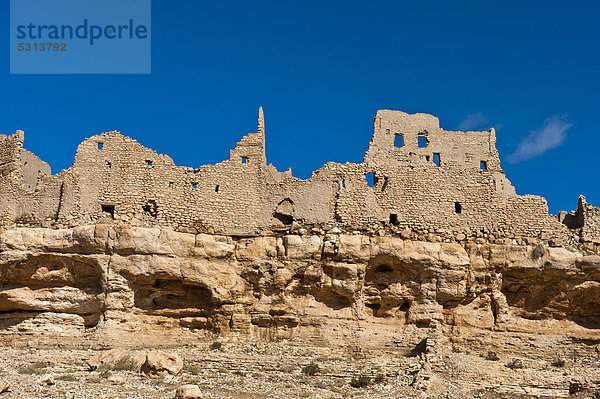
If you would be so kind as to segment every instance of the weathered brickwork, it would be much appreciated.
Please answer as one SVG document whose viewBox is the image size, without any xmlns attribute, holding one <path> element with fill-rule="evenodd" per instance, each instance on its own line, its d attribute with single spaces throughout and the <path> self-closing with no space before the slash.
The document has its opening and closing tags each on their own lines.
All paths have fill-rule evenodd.
<svg viewBox="0 0 600 399">
<path fill-rule="evenodd" d="M 559 219 L 566 225 L 578 233 L 581 242 L 594 244 L 595 245 L 600 245 L 600 208 L 593 206 L 586 202 L 585 196 L 579 196 L 578 205 L 576 211 L 569 213 L 562 211 L 559 214 Z"/>
<path fill-rule="evenodd" d="M 293 177 L 290 171 L 280 172 L 267 163 L 265 152 L 265 122 L 260 108 L 257 132 L 246 135 L 230 153 L 230 158 L 216 165 L 206 165 L 196 168 L 176 166 L 170 157 L 159 154 L 116 132 L 103 133 L 85 140 L 78 147 L 72 167 L 52 177 L 48 165 L 23 148 L 23 132 L 0 137 L 0 224 L 4 226 L 23 225 L 61 228 L 100 223 L 124 223 L 136 226 L 160 226 L 182 231 L 199 231 L 239 236 L 248 236 L 306 228 L 339 228 L 368 231 L 412 231 L 414 236 L 430 235 L 544 239 L 559 238 L 568 232 L 567 226 L 548 213 L 546 199 L 536 196 L 519 196 L 502 171 L 495 143 L 495 131 L 471 132 L 446 131 L 440 128 L 438 119 L 430 115 L 386 110 L 378 111 L 374 123 L 374 133 L 363 163 L 327 163 L 306 180 Z M 597 209 L 586 211 L 586 235 L 600 237 Z"/>
<path fill-rule="evenodd" d="M 42 225 L 48 228 L 55 221 L 61 198 L 60 192 L 65 178 L 62 174 L 50 176 L 50 166 L 41 160 L 33 154 L 23 148 L 24 133 L 18 130 L 14 135 L 8 136 L 0 135 L 0 226 L 7 226 L 15 224 Z"/>
<path fill-rule="evenodd" d="M 367 170 L 374 173 L 376 182 L 373 192 L 381 209 L 378 215 L 380 220 L 390 215 L 401 225 L 409 228 L 462 230 L 469 229 L 492 231 L 510 236 L 535 236 L 545 231 L 557 230 L 555 218 L 549 215 L 546 200 L 536 196 L 518 196 L 500 167 L 500 161 L 495 145 L 495 129 L 485 132 L 467 132 L 445 131 L 439 127 L 438 118 L 424 114 L 409 115 L 399 111 L 378 111 L 375 119 L 374 134 L 364 161 Z M 397 135 L 402 137 L 401 144 L 395 145 Z"/>
</svg>

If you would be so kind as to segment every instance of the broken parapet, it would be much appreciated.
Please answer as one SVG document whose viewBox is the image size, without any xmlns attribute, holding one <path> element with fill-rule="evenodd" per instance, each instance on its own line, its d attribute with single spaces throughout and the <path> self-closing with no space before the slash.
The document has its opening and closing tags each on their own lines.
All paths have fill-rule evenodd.
<svg viewBox="0 0 600 399">
<path fill-rule="evenodd" d="M 562 211 L 559 214 L 559 221 L 566 225 L 569 229 L 576 230 L 580 238 L 580 241 L 584 243 L 591 243 L 596 245 L 600 245 L 600 208 L 590 205 L 592 204 L 587 203 L 585 198 L 582 194 L 578 200 L 578 205 L 576 210 L 569 213 Z"/>
<path fill-rule="evenodd" d="M 159 226 L 181 231 L 215 233 L 238 236 L 248 236 L 294 230 L 298 227 L 371 231 L 414 232 L 416 238 L 429 236 L 498 239 L 551 239 L 569 232 L 568 228 L 549 213 L 546 200 L 538 196 L 519 196 L 501 168 L 494 130 L 476 132 L 444 131 L 435 116 L 386 110 L 376 112 L 372 139 L 362 163 L 327 163 L 306 180 L 293 177 L 291 171 L 281 172 L 267 162 L 265 150 L 266 135 L 264 114 L 260 107 L 256 132 L 244 136 L 231 151 L 229 159 L 215 165 L 205 165 L 195 168 L 176 166 L 170 157 L 160 154 L 117 132 L 108 132 L 85 139 L 78 147 L 73 166 L 57 175 L 51 176 L 49 166 L 23 148 L 23 133 L 0 138 L 0 226 L 39 226 L 59 228 L 86 224 L 123 223 L 135 226 Z M 598 232 L 592 229 L 589 233 L 597 238 Z"/>
</svg>

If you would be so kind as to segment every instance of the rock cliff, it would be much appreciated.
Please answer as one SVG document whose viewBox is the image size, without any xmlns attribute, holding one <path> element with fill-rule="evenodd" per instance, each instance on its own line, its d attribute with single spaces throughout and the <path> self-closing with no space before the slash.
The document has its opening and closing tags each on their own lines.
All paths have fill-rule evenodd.
<svg viewBox="0 0 600 399">
<path fill-rule="evenodd" d="M 418 241 L 399 237 L 343 233 L 336 229 L 312 235 L 293 234 L 247 238 L 173 232 L 167 229 L 106 225 L 99 224 L 68 229 L 16 228 L 0 233 L 0 329 L 4 340 L 13 340 L 41 333 L 49 340 L 68 336 L 67 345 L 90 340 L 122 344 L 145 335 L 156 338 L 165 335 L 180 337 L 205 331 L 254 337 L 309 338 L 333 343 L 339 338 L 376 331 L 382 339 L 406 330 L 441 325 L 446 332 L 459 327 L 498 331 L 538 333 L 556 333 L 600 339 L 600 257 L 542 243 L 517 245 L 505 240 L 503 244 L 490 244 L 483 241 L 441 242 Z M 376 343 L 365 335 L 364 346 Z"/>
</svg>

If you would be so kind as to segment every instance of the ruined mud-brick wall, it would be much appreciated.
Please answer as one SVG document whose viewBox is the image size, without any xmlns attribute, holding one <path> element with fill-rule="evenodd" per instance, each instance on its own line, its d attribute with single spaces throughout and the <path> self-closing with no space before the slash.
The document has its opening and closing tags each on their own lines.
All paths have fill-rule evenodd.
<svg viewBox="0 0 600 399">
<path fill-rule="evenodd" d="M 264 178 L 259 155 L 256 151 L 260 144 L 256 134 L 247 136 L 231 154 L 231 159 L 216 165 L 206 165 L 197 169 L 176 166 L 168 156 L 158 154 L 142 146 L 135 141 L 116 132 L 110 132 L 87 139 L 79 146 L 72 169 L 76 191 L 74 207 L 84 223 L 95 223 L 112 219 L 136 225 L 164 225 L 176 228 L 195 226 L 211 226 L 219 231 L 226 231 L 232 234 L 257 233 L 264 201 L 261 195 L 264 185 L 260 184 Z"/>
<path fill-rule="evenodd" d="M 375 119 L 374 134 L 364 161 L 367 172 L 373 172 L 375 183 L 372 191 L 380 208 L 378 212 L 379 220 L 389 220 L 408 228 L 438 231 L 484 230 L 502 235 L 535 237 L 541 234 L 550 235 L 560 230 L 557 220 L 549 215 L 546 200 L 536 196 L 518 196 L 502 170 L 495 144 L 495 133 L 493 129 L 485 132 L 465 132 L 445 131 L 439 127 L 439 120 L 431 115 L 421 114 L 409 115 L 402 112 L 385 110 L 378 112 Z M 350 204 L 357 196 L 350 194 L 343 197 L 349 204 L 343 218 L 356 221 L 360 204 L 352 208 Z M 365 190 L 367 184 L 363 183 L 359 190 Z"/>
<path fill-rule="evenodd" d="M 589 242 L 593 242 L 596 244 L 600 244 L 600 208 L 593 206 L 585 201 L 585 197 L 580 196 L 579 201 L 580 206 L 583 217 L 582 229 L 581 236 L 584 241 Z"/>
<path fill-rule="evenodd" d="M 50 226 L 55 219 L 60 200 L 60 191 L 63 179 L 60 175 L 50 176 L 51 171 L 49 165 L 30 152 L 23 148 L 24 132 L 18 131 L 10 136 L 0 135 L 0 225 L 5 226 L 17 223 L 33 223 L 37 225 Z"/>
<path fill-rule="evenodd" d="M 580 241 L 589 245 L 600 245 L 600 208 L 590 205 L 592 204 L 587 203 L 585 198 L 582 194 L 578 200 L 578 204 L 577 209 L 573 212 L 569 213 L 562 211 L 559 214 L 559 220 L 571 229 L 573 229 L 580 238 Z"/>
<path fill-rule="evenodd" d="M 410 115 L 399 111 L 379 111 L 375 119 L 374 134 L 362 164 L 327 163 L 306 180 L 297 179 L 289 172 L 279 172 L 266 161 L 264 118 L 260 109 L 258 131 L 245 136 L 230 153 L 229 159 L 215 165 L 206 165 L 196 168 L 176 166 L 168 156 L 159 154 L 116 132 L 104 133 L 87 139 L 79 145 L 73 166 L 57 175 L 49 176 L 47 165 L 22 148 L 22 133 L 4 139 L 0 144 L 0 153 L 7 162 L 0 166 L 7 171 L 1 179 L 0 206 L 2 226 L 19 225 L 59 227 L 104 223 L 123 223 L 135 226 L 160 226 L 182 231 L 198 231 L 238 236 L 248 236 L 289 229 L 299 225 L 329 228 L 336 226 L 349 230 L 411 230 L 419 234 L 438 234 L 443 237 L 487 235 L 497 238 L 529 237 L 547 239 L 564 235 L 568 229 L 549 213 L 545 199 L 535 196 L 518 196 L 502 170 L 495 144 L 495 132 L 454 132 L 441 129 L 437 118 L 423 114 Z"/>
</svg>

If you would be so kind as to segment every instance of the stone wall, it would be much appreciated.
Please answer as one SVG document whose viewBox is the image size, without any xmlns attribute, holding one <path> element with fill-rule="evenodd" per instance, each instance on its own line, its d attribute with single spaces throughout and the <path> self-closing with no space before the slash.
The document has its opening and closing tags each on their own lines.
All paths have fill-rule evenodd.
<svg viewBox="0 0 600 399">
<path fill-rule="evenodd" d="M 23 148 L 24 132 L 18 131 L 10 136 L 0 136 L 0 226 L 8 226 L 16 224 L 22 224 L 49 227 L 55 221 L 61 198 L 61 190 L 64 180 L 63 175 L 50 176 L 51 172 L 49 165 L 30 152 Z"/>
<path fill-rule="evenodd" d="M 36 189 L 38 183 L 42 177 L 51 175 L 51 170 L 50 166 L 28 150 L 22 148 L 20 156 L 21 164 L 21 171 L 23 179 L 23 184 L 26 190 L 33 191 Z"/>
<path fill-rule="evenodd" d="M 463 132 L 445 131 L 439 127 L 439 120 L 431 115 L 421 114 L 411 115 L 397 111 L 384 110 L 377 113 L 374 125 L 374 135 L 364 159 L 365 172 L 373 172 L 375 184 L 369 191 L 364 183 L 358 190 L 365 192 L 366 197 L 373 194 L 379 207 L 375 211 L 377 220 L 393 222 L 405 228 L 440 231 L 482 230 L 508 236 L 535 236 L 558 231 L 556 219 L 549 215 L 546 200 L 537 196 L 518 196 L 500 167 L 500 161 L 495 145 L 495 129 L 485 132 Z M 356 210 L 348 208 L 347 217 L 350 223 L 358 223 Z M 359 198 L 358 193 L 345 194 L 345 201 Z"/>
<path fill-rule="evenodd" d="M 563 236 L 569 229 L 549 213 L 545 199 L 537 196 L 518 196 L 501 169 L 494 130 L 483 132 L 454 132 L 441 129 L 437 118 L 424 114 L 411 115 L 398 111 L 378 110 L 374 125 L 374 133 L 363 163 L 328 163 L 304 180 L 293 177 L 290 171 L 280 172 L 267 163 L 265 152 L 265 121 L 260 108 L 257 132 L 245 135 L 231 152 L 229 159 L 217 164 L 192 168 L 175 165 L 170 157 L 160 154 L 115 131 L 90 137 L 79 145 L 72 168 L 51 177 L 48 165 L 22 148 L 23 133 L 0 137 L 0 222 L 2 226 L 23 225 L 59 228 L 101 223 L 124 223 L 136 226 L 161 226 L 181 231 L 206 232 L 238 236 L 251 236 L 300 227 L 331 228 L 335 226 L 348 230 L 393 231 L 412 230 L 418 235 L 437 234 L 443 237 L 488 235 L 498 238 L 529 237 L 547 239 Z"/>
<path fill-rule="evenodd" d="M 585 197 L 581 195 L 578 201 L 578 205 L 576 211 L 569 213 L 562 211 L 559 214 L 559 220 L 568 227 L 577 232 L 582 242 L 595 245 L 600 245 L 600 208 L 590 205 L 592 204 L 587 203 Z"/>
<path fill-rule="evenodd" d="M 585 201 L 585 197 L 580 196 L 579 201 L 583 218 L 582 239 L 586 241 L 590 241 L 600 245 L 600 208 L 593 206 Z"/>
</svg>

